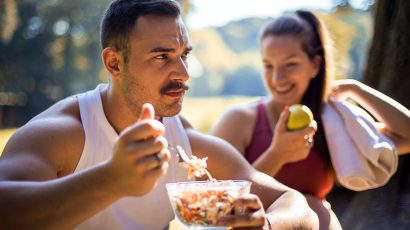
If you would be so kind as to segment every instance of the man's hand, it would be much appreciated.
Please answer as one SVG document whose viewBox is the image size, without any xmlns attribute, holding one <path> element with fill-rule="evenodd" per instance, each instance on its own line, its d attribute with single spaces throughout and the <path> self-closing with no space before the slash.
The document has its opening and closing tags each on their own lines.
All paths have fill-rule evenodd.
<svg viewBox="0 0 410 230">
<path fill-rule="evenodd" d="M 261 202 L 257 196 L 253 194 L 243 195 L 236 198 L 234 202 L 235 210 L 233 215 L 223 217 L 218 220 L 217 225 L 224 226 L 228 226 L 236 228 L 242 227 L 246 227 L 246 229 L 250 229 L 254 228 L 258 229 L 262 229 L 265 223 L 265 212 Z"/>
<path fill-rule="evenodd" d="M 117 183 L 115 190 L 123 193 L 128 196 L 141 196 L 147 193 L 153 188 L 160 177 L 166 173 L 168 166 L 168 162 L 170 158 L 170 154 L 167 148 L 168 142 L 163 136 L 165 130 L 162 123 L 154 119 L 154 109 L 151 104 L 144 104 L 142 108 L 141 115 L 138 122 L 121 132 L 115 144 L 113 156 L 108 163 L 111 173 Z"/>
</svg>

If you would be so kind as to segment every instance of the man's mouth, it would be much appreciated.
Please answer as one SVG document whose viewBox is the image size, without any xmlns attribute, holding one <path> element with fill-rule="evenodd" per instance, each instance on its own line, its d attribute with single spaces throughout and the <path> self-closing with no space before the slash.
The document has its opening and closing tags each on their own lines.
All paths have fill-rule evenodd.
<svg viewBox="0 0 410 230">
<path fill-rule="evenodd" d="M 170 97 L 181 97 L 185 94 L 185 90 L 184 89 L 180 89 L 178 90 L 170 90 L 164 93 L 166 95 Z"/>
<path fill-rule="evenodd" d="M 180 97 L 184 95 L 185 91 L 189 89 L 189 87 L 182 82 L 170 82 L 169 84 L 164 87 L 160 90 L 160 93 L 171 97 Z"/>
</svg>

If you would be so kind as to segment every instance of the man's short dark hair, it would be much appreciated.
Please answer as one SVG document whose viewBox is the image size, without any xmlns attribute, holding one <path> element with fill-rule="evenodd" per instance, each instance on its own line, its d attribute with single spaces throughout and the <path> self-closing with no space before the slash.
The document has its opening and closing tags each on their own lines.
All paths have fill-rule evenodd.
<svg viewBox="0 0 410 230">
<path fill-rule="evenodd" d="M 155 15 L 177 17 L 181 14 L 181 11 L 179 3 L 173 0 L 115 0 L 108 6 L 101 23 L 101 44 L 103 49 L 107 47 L 113 47 L 118 51 L 122 51 L 125 58 L 127 57 L 127 50 L 130 37 L 137 21 L 138 17 L 149 15 Z"/>
</svg>

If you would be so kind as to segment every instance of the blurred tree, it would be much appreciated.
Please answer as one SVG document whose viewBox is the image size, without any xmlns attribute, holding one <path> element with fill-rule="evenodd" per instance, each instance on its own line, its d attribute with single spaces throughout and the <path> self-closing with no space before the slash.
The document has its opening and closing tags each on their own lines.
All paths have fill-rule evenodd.
<svg viewBox="0 0 410 230">
<path fill-rule="evenodd" d="M 90 88 L 100 79 L 98 75 L 101 64 L 99 60 L 94 57 L 99 57 L 99 35 L 98 26 L 101 15 L 108 1 L 104 0 L 84 0 L 72 1 L 50 0 L 38 1 L 23 0 L 17 1 L 18 23 L 11 40 L 0 42 L 0 91 L 6 92 L 9 96 L 7 100 L 0 101 L 0 106 L 23 106 L 23 108 L 8 108 L 8 110 L 20 110 L 25 112 L 14 112 L 12 120 L 7 120 L 2 126 L 19 126 L 51 104 L 70 94 Z M 10 102 L 10 98 L 14 96 L 10 92 L 23 94 L 25 101 L 19 104 Z M 1 107 L 2 112 L 6 108 Z"/>
<path fill-rule="evenodd" d="M 180 3 L 182 10 L 182 16 L 184 19 L 185 20 L 187 15 L 194 9 L 194 5 L 193 7 L 191 0 L 176 0 Z"/>
<path fill-rule="evenodd" d="M 235 73 L 241 72 L 237 70 L 243 66 L 247 66 L 253 69 L 253 73 L 259 72 L 262 66 L 261 59 L 257 46 L 257 31 L 259 26 L 255 27 L 253 23 L 245 22 L 248 20 L 255 21 L 252 17 L 242 21 L 232 22 L 225 26 L 217 28 L 205 28 L 201 30 L 192 32 L 191 37 L 194 49 L 194 54 L 197 59 L 203 66 L 204 71 L 199 78 L 192 78 L 190 83 L 192 90 L 188 91 L 190 96 L 211 96 L 224 95 L 225 90 L 224 88 L 228 87 L 236 92 L 244 92 L 248 90 L 247 88 L 241 88 L 245 85 L 240 83 L 227 85 L 227 79 Z M 243 28 L 239 30 L 242 35 L 234 35 L 231 28 L 240 28 L 241 24 Z M 225 30 L 224 27 L 229 27 L 230 32 L 222 34 L 219 32 Z M 249 46 L 245 49 L 244 44 L 254 44 Z M 244 47 L 243 51 L 237 47 Z"/>
<path fill-rule="evenodd" d="M 367 67 L 364 74 L 364 83 L 375 88 L 392 97 L 408 108 L 410 108 L 410 77 L 410 30 L 410 2 L 407 0 L 392 0 L 390 1 L 377 1 L 373 40 L 369 51 Z M 396 173 L 386 185 L 379 188 L 357 193 L 340 188 L 335 190 L 329 198 L 345 229 L 410 229 L 410 154 L 400 157 L 398 169 Z"/>
<path fill-rule="evenodd" d="M 20 126 L 53 103 L 69 95 L 87 90 L 95 86 L 98 82 L 106 81 L 108 77 L 102 67 L 100 59 L 99 26 L 101 17 L 110 0 L 78 0 L 74 1 L 52 0 L 43 0 L 39 1 L 29 0 L 0 0 L 0 127 L 11 126 Z M 190 0 L 179 0 L 183 8 L 184 17 L 191 8 Z"/>
<path fill-rule="evenodd" d="M 241 19 L 243 20 L 233 21 L 228 23 L 222 27 L 215 28 L 222 37 L 224 41 L 230 41 L 225 43 L 233 51 L 237 53 L 243 52 L 254 51 L 259 49 L 259 45 L 257 40 L 257 36 L 262 25 L 266 22 L 272 18 L 264 18 L 250 17 L 252 18 Z"/>
<path fill-rule="evenodd" d="M 316 13 L 323 21 L 325 25 L 328 30 L 333 42 L 335 67 L 335 78 L 339 79 L 342 78 L 346 78 L 348 72 L 351 68 L 350 58 L 349 51 L 352 47 L 352 43 L 353 39 L 357 36 L 357 31 L 354 24 L 350 24 L 344 21 L 340 14 L 336 10 L 336 12 L 332 14 L 320 12 Z M 349 9 L 349 12 L 345 15 L 351 15 L 353 11 Z"/>
<path fill-rule="evenodd" d="M 348 0 L 333 0 L 334 3 L 336 8 L 347 8 L 351 9 L 352 8 L 350 4 L 350 1 Z"/>
<path fill-rule="evenodd" d="M 333 4 L 334 4 L 334 8 L 339 9 L 351 9 L 355 7 L 357 8 L 364 9 L 364 10 L 372 8 L 374 4 L 374 0 L 332 0 Z"/>
<path fill-rule="evenodd" d="M 254 96 L 266 96 L 266 91 L 262 81 L 260 72 L 255 70 L 254 66 L 246 65 L 241 65 L 232 73 L 226 75 L 225 80 L 224 86 L 221 93 L 224 95 L 233 95 Z"/>
<path fill-rule="evenodd" d="M 410 80 L 409 76 L 410 72 L 410 2 L 406 0 L 393 0 L 391 1 L 378 1 L 375 23 L 374 39 L 369 52 L 368 66 L 365 73 L 364 81 L 371 86 L 380 90 L 396 99 L 408 108 L 410 108 L 410 90 Z"/>
<path fill-rule="evenodd" d="M 191 37 L 193 43 L 195 56 L 203 66 L 203 74 L 198 78 L 192 78 L 189 96 L 223 95 L 240 92 L 247 92 L 246 95 L 249 95 L 250 86 L 240 83 L 249 77 L 244 77 L 243 71 L 238 70 L 244 66 L 248 68 L 253 68 L 252 73 L 258 73 L 262 68 L 257 38 L 258 31 L 263 24 L 272 18 L 246 18 L 239 20 L 230 22 L 223 26 L 214 28 L 205 28 L 201 30 L 192 32 Z M 331 36 L 334 40 L 335 58 L 337 66 L 336 71 L 336 77 L 340 78 L 353 77 L 357 79 L 361 79 L 363 70 L 365 63 L 367 50 L 372 32 L 372 18 L 370 12 L 359 9 L 353 9 L 349 8 L 348 10 L 337 10 L 330 12 L 315 12 L 324 22 L 329 29 Z M 236 84 L 232 84 L 232 79 L 234 74 L 238 74 L 241 76 L 235 77 Z M 255 92 L 262 92 L 259 87 Z"/>
<path fill-rule="evenodd" d="M 17 6 L 15 0 L 5 0 L 1 2 L 0 3 L 0 12 L 2 16 L 0 20 L 0 34 L 1 40 L 5 43 L 9 42 L 12 37 L 14 32 L 15 32 L 18 22 L 17 10 Z"/>
</svg>

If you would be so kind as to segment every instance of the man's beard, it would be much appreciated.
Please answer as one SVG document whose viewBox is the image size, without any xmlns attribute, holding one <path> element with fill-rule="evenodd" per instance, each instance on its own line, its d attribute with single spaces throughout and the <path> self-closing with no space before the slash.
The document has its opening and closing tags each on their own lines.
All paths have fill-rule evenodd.
<svg viewBox="0 0 410 230">
<path fill-rule="evenodd" d="M 127 73 L 123 75 L 122 93 L 125 101 L 132 114 L 133 114 L 137 117 L 139 117 L 143 103 L 149 103 L 153 105 L 155 110 L 155 116 L 164 117 L 168 117 L 173 116 L 179 113 L 182 107 L 183 97 L 179 100 L 171 104 L 164 104 L 160 101 L 153 98 L 147 97 L 148 93 L 151 92 L 147 88 L 132 80 L 132 78 L 127 71 Z M 162 95 L 171 90 L 175 90 L 184 89 L 185 91 L 189 89 L 189 87 L 183 83 L 179 82 L 172 81 L 160 89 L 159 94 Z"/>
</svg>

